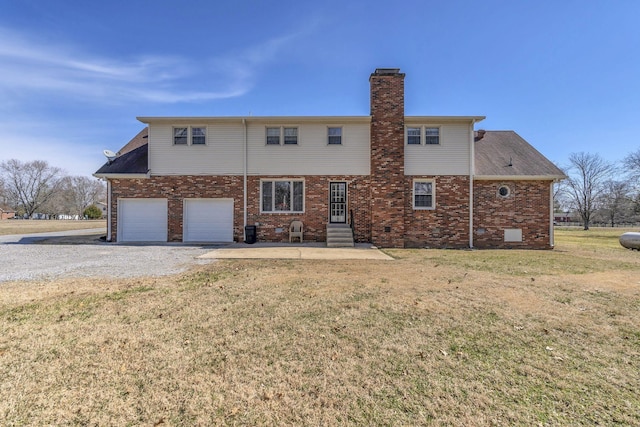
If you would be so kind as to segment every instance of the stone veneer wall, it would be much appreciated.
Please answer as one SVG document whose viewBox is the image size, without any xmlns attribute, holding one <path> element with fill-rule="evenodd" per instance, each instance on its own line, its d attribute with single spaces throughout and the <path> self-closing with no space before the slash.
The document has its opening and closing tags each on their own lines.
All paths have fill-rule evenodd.
<svg viewBox="0 0 640 427">
<path fill-rule="evenodd" d="M 551 248 L 550 235 L 550 181 L 474 181 L 474 246 L 478 248 L 513 248 L 546 249 Z M 522 229 L 523 242 L 504 242 L 504 229 Z M 510 195 L 502 198 L 498 193 L 498 188 L 503 185 L 510 187 Z"/>
<path fill-rule="evenodd" d="M 371 128 L 370 134 L 371 152 L 371 242 L 382 247 L 390 247 L 403 248 L 405 243 L 405 192 L 404 159 L 404 73 L 377 70 L 370 76 Z"/>
<path fill-rule="evenodd" d="M 288 241 L 288 227 L 292 220 L 302 220 L 305 228 L 304 241 L 326 242 L 326 227 L 329 216 L 329 183 L 333 181 L 347 182 L 348 192 L 348 210 L 353 210 L 356 242 L 367 242 L 371 240 L 369 177 L 357 176 L 308 176 L 304 177 L 288 176 L 266 176 L 262 177 L 250 176 L 247 181 L 248 194 L 247 211 L 247 225 L 260 224 L 257 228 L 259 241 L 284 242 Z M 183 202 L 185 198 L 234 198 L 234 241 L 243 241 L 243 176 L 162 176 L 145 179 L 111 179 L 112 197 L 111 209 L 112 215 L 112 232 L 111 239 L 115 242 L 117 235 L 117 198 L 168 198 L 168 241 L 173 242 L 181 242 L 183 235 Z M 301 214 L 277 213 L 260 213 L 260 178 L 265 179 L 287 178 L 292 179 L 303 179 L 305 183 L 305 212 Z"/>
<path fill-rule="evenodd" d="M 418 248 L 469 248 L 469 176 L 407 176 L 405 180 L 406 195 L 405 200 L 405 247 Z M 413 179 L 435 179 L 435 210 L 413 210 Z"/>
</svg>

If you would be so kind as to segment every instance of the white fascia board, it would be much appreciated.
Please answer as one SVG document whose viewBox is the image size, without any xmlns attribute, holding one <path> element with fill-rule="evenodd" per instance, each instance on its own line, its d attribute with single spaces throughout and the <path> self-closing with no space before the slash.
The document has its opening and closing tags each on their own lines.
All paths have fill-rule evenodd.
<svg viewBox="0 0 640 427">
<path fill-rule="evenodd" d="M 405 116 L 405 123 L 458 123 L 463 122 L 476 123 L 481 121 L 485 119 L 485 116 Z"/>
<path fill-rule="evenodd" d="M 227 117 L 136 117 L 137 120 L 145 124 L 185 124 L 196 123 L 200 124 L 235 123 L 252 123 L 271 123 L 275 124 L 290 123 L 370 123 L 372 117 L 368 116 L 263 116 L 233 117 Z"/>
<path fill-rule="evenodd" d="M 523 180 L 532 181 L 541 181 L 539 180 L 548 181 L 552 181 L 561 180 L 566 178 L 566 176 L 551 175 L 529 176 L 524 176 L 496 175 L 478 175 L 473 177 L 474 180 L 491 180 L 495 181 L 506 180 L 510 180 L 517 181 L 515 180 L 525 181 Z"/>
<path fill-rule="evenodd" d="M 106 173 L 104 174 L 93 174 L 93 176 L 97 178 L 112 179 L 145 179 L 150 178 L 150 174 L 149 173 L 143 174 L 116 174 L 118 173 L 112 174 Z"/>
</svg>

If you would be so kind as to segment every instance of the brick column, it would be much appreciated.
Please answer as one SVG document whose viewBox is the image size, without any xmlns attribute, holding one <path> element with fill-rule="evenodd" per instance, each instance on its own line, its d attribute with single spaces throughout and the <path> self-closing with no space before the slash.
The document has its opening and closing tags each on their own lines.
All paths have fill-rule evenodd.
<svg viewBox="0 0 640 427">
<path fill-rule="evenodd" d="M 405 226 L 404 221 L 405 212 L 404 163 L 404 80 L 405 74 L 396 69 L 378 69 L 370 76 L 371 99 L 371 131 L 370 135 L 371 151 L 371 242 L 381 247 L 404 247 Z"/>
</svg>

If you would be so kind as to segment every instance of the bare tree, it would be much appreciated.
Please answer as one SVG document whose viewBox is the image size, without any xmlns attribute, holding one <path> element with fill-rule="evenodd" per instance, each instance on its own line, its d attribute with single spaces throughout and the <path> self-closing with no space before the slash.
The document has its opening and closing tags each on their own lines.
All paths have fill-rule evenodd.
<svg viewBox="0 0 640 427">
<path fill-rule="evenodd" d="M 600 155 L 581 152 L 579 153 L 572 153 L 569 157 L 570 165 L 568 169 L 570 173 L 567 182 L 567 190 L 571 201 L 574 205 L 582 220 L 584 225 L 584 231 L 589 229 L 591 217 L 596 210 L 599 199 L 606 191 L 605 183 L 610 177 L 614 169 L 612 164 L 606 161 Z"/>
<path fill-rule="evenodd" d="M 14 208 L 24 211 L 29 217 L 48 202 L 61 188 L 61 182 L 63 175 L 63 171 L 59 168 L 51 166 L 45 161 L 38 160 L 29 162 L 22 162 L 16 159 L 0 162 L 0 173 L 3 177 L 5 195 L 9 203 L 13 204 Z"/>
<path fill-rule="evenodd" d="M 630 188 L 629 181 L 625 181 L 609 180 L 604 183 L 604 193 L 601 198 L 601 210 L 607 221 L 613 228 L 626 214 L 627 218 L 633 209 L 632 200 L 630 196 Z"/>
<path fill-rule="evenodd" d="M 106 191 L 104 183 L 96 179 L 89 178 L 84 176 L 72 176 L 64 178 L 64 199 L 69 210 L 69 213 L 83 217 L 83 211 L 91 204 L 103 198 Z"/>
<path fill-rule="evenodd" d="M 623 162 L 625 167 L 631 178 L 637 181 L 640 181 L 640 148 L 638 150 L 629 154 L 624 158 Z"/>
</svg>

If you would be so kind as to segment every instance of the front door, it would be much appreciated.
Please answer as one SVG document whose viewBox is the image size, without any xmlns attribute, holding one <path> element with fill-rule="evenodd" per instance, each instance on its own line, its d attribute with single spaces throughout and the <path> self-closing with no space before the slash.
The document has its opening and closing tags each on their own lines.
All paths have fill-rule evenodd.
<svg viewBox="0 0 640 427">
<path fill-rule="evenodd" d="M 330 215 L 330 223 L 347 223 L 347 182 L 331 182 L 329 191 L 330 195 L 330 201 L 329 205 Z"/>
</svg>

